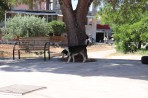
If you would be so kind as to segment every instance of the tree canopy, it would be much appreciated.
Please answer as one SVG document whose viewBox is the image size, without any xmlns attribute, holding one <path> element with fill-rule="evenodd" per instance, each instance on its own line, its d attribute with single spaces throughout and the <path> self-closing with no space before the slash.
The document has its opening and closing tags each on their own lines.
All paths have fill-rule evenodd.
<svg viewBox="0 0 148 98">
<path fill-rule="evenodd" d="M 7 11 L 9 8 L 7 0 L 0 0 L 0 21 L 4 19 L 4 15 L 6 9 Z"/>
<path fill-rule="evenodd" d="M 106 23 L 111 25 L 113 27 L 115 42 L 117 46 L 117 49 L 123 51 L 123 52 L 127 52 L 131 50 L 130 47 L 134 44 L 136 48 L 140 49 L 142 44 L 146 43 L 148 38 L 148 25 L 146 21 L 148 21 L 148 4 L 147 0 L 114 0 L 118 2 L 111 3 L 105 2 L 104 6 L 101 8 L 98 14 L 101 15 L 102 21 L 102 23 Z"/>
<path fill-rule="evenodd" d="M 114 23 L 121 25 L 125 23 L 129 23 L 133 24 L 132 23 L 139 20 L 140 18 L 141 20 L 142 15 L 147 12 L 148 8 L 148 4 L 147 0 L 114 0 L 117 2 L 111 2 L 113 3 L 108 2 L 104 2 L 104 6 L 100 9 L 99 14 L 100 15 L 101 15 L 103 20 L 102 20 L 103 22 Z"/>
</svg>

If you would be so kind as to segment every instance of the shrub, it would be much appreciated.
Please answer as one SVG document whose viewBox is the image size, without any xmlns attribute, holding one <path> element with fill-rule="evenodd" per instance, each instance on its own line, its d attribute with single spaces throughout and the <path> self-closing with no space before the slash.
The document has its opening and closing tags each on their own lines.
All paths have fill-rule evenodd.
<svg viewBox="0 0 148 98">
<path fill-rule="evenodd" d="M 50 34 L 51 33 L 52 33 L 57 36 L 59 36 L 66 31 L 66 28 L 64 22 L 60 21 L 57 21 L 55 20 L 49 23 Z"/>
<path fill-rule="evenodd" d="M 141 45 L 147 43 L 148 41 L 148 32 L 147 34 L 148 28 L 148 17 L 145 17 L 140 20 L 132 24 L 124 24 L 119 26 L 115 26 L 114 29 L 115 44 L 117 45 L 117 49 L 122 51 L 126 53 L 126 52 L 130 52 L 131 50 L 136 50 L 138 49 L 136 48 L 141 49 Z M 134 45 L 134 49 L 133 48 Z"/>
<path fill-rule="evenodd" d="M 138 1 L 134 2 L 130 2 L 127 0 L 123 0 L 123 2 L 116 2 L 116 4 L 115 5 L 110 3 L 104 3 L 104 6 L 101 7 L 99 11 L 99 15 L 101 15 L 101 22 L 108 24 L 109 24 L 112 26 L 114 34 L 115 43 L 117 47 L 117 50 L 121 51 L 125 53 L 132 51 L 134 52 L 138 49 L 141 49 L 142 44 L 147 43 L 148 41 L 148 19 L 147 4 L 147 0 Z"/>
<path fill-rule="evenodd" d="M 47 36 L 48 34 L 49 29 L 48 24 L 43 17 L 41 20 L 41 18 L 33 16 L 23 16 L 17 15 L 19 16 L 15 16 L 12 18 L 8 19 L 8 21 L 6 23 L 6 29 L 5 29 L 7 33 L 6 32 L 5 36 L 11 35 L 12 38 L 16 36 L 19 37 L 28 37 L 43 36 Z"/>
</svg>

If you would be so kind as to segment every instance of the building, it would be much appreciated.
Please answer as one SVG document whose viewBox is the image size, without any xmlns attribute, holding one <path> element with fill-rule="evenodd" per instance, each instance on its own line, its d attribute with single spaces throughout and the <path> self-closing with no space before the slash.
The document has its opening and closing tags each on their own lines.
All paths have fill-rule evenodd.
<svg viewBox="0 0 148 98">
<path fill-rule="evenodd" d="M 49 1 L 49 5 L 47 7 L 46 0 L 38 0 L 35 2 L 34 3 L 35 6 L 31 9 L 29 9 L 29 6 L 25 4 L 20 4 L 16 6 L 13 6 L 9 12 L 8 10 L 5 14 L 5 19 L 10 18 L 8 17 L 12 17 L 17 14 L 26 15 L 33 15 L 41 17 L 43 17 L 49 22 L 53 20 L 62 20 L 61 15 L 60 8 L 58 2 L 58 0 L 51 0 Z"/>
<path fill-rule="evenodd" d="M 49 5 L 46 4 L 46 0 L 38 0 L 35 2 L 34 3 L 36 6 L 33 7 L 32 10 L 30 10 L 28 5 L 24 4 L 19 4 L 18 6 L 12 7 L 12 10 L 11 11 L 7 11 L 5 15 L 5 19 L 8 19 L 6 18 L 11 17 L 17 14 L 28 15 L 35 15 L 41 17 L 43 17 L 49 22 L 53 20 L 62 20 L 63 22 L 63 16 L 61 12 L 59 3 L 58 1 L 60 0 L 49 0 Z M 87 19 L 86 30 L 87 35 L 88 35 L 94 39 L 94 41 L 99 42 L 104 42 L 105 38 L 108 38 L 108 34 L 109 36 L 111 32 L 109 25 L 108 28 L 105 28 L 103 25 L 101 28 L 97 25 L 100 23 L 100 20 L 95 18 L 95 13 L 98 11 L 95 9 L 93 9 L 93 5 L 91 5 L 88 13 Z M 78 0 L 72 0 L 73 8 L 74 10 L 77 4 Z"/>
</svg>

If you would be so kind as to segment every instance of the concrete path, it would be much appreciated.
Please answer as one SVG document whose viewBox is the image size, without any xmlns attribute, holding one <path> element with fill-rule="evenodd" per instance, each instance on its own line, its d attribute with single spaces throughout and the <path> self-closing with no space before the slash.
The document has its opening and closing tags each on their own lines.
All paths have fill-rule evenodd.
<svg viewBox="0 0 148 98">
<path fill-rule="evenodd" d="M 29 93 L 21 96 L 0 94 L 0 98 L 148 98 L 148 65 L 145 65 L 141 64 L 139 56 L 129 57 L 120 56 L 105 57 L 111 53 L 116 52 L 113 50 L 109 51 L 102 51 L 93 53 L 89 53 L 89 57 L 96 58 L 97 60 L 96 62 L 78 63 L 70 63 L 62 62 L 57 58 L 53 58 L 49 61 L 44 62 L 43 59 L 26 59 L 16 60 L 14 61 L 10 59 L 1 59 L 0 62 L 0 87 L 8 86 L 10 85 L 17 84 L 32 85 L 41 86 L 45 86 L 48 88 Z"/>
</svg>

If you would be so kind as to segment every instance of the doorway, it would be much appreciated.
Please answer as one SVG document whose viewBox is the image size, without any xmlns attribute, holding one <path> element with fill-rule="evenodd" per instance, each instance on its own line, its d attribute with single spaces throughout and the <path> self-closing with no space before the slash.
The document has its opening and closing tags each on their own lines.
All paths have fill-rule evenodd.
<svg viewBox="0 0 148 98">
<path fill-rule="evenodd" d="M 103 43 L 104 41 L 104 33 L 102 32 L 97 32 L 96 35 L 96 42 L 100 42 Z"/>
</svg>

